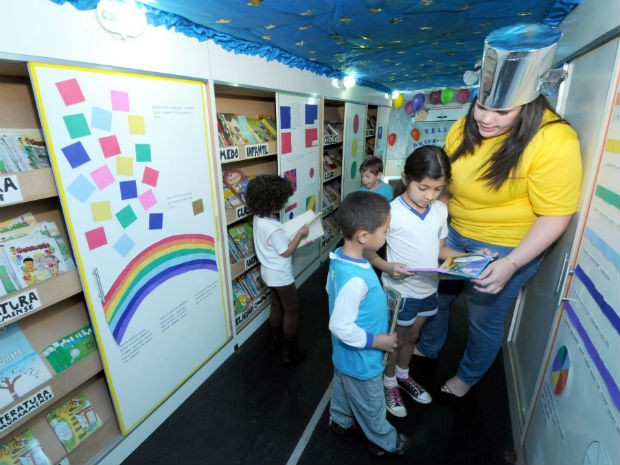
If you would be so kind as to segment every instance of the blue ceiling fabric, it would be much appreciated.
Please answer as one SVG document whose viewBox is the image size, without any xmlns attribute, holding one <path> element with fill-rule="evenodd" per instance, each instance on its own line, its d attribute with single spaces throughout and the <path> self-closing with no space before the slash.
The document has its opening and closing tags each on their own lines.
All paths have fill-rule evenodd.
<svg viewBox="0 0 620 465">
<path fill-rule="evenodd" d="M 355 76 L 359 84 L 384 92 L 463 86 L 462 74 L 481 59 L 485 36 L 498 28 L 518 23 L 543 23 L 555 27 L 579 4 L 580 0 L 523 0 L 519 1 L 493 0 L 326 0 L 282 1 L 244 0 L 154 0 L 138 2 L 146 9 L 148 23 L 155 26 L 163 26 L 202 41 L 210 39 L 227 50 L 236 53 L 261 56 L 268 60 L 275 60 L 292 67 L 339 79 L 348 74 Z M 70 3 L 80 10 L 95 9 L 98 0 L 50 0 L 59 4 Z"/>
</svg>

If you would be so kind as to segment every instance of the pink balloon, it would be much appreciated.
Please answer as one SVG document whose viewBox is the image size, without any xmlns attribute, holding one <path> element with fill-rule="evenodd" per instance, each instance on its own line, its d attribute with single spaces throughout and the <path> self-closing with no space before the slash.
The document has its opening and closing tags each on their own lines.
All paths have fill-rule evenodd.
<svg viewBox="0 0 620 465">
<path fill-rule="evenodd" d="M 405 110 L 407 114 L 412 114 L 414 110 L 414 106 L 413 101 L 408 101 L 405 105 Z"/>
<path fill-rule="evenodd" d="M 431 91 L 429 98 L 429 102 L 434 105 L 439 104 L 440 100 L 440 91 L 433 91 L 432 93 Z"/>
<path fill-rule="evenodd" d="M 469 99 L 469 90 L 467 89 L 460 89 L 457 93 L 456 97 L 458 102 L 462 104 L 466 103 Z"/>
</svg>

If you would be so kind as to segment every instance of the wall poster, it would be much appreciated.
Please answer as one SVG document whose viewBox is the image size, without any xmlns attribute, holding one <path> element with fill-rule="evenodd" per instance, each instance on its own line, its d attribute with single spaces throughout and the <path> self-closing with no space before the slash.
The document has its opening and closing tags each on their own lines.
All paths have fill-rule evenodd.
<svg viewBox="0 0 620 465">
<path fill-rule="evenodd" d="M 375 156 L 381 158 L 385 166 L 387 151 L 387 133 L 391 108 L 387 107 L 379 106 L 377 110 L 377 119 L 375 131 Z"/>
<path fill-rule="evenodd" d="M 209 155 L 206 103 L 206 86 L 202 82 L 74 67 L 30 63 L 30 71 L 70 237 L 110 389 L 122 432 L 129 432 L 197 370 L 231 338 L 229 317 L 225 301 L 224 273 L 220 273 L 223 255 L 216 223 L 214 181 Z"/>
<path fill-rule="evenodd" d="M 345 102 L 344 125 L 342 179 L 342 198 L 352 192 L 359 190 L 361 186 L 361 177 L 359 170 L 361 164 L 364 158 L 365 136 L 364 129 L 364 123 L 366 120 L 366 105 L 348 102 Z"/>
</svg>

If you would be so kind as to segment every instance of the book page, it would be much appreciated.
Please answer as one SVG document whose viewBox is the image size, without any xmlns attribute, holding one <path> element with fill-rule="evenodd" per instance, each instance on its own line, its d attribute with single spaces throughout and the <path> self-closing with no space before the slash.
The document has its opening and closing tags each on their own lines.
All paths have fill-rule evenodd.
<svg viewBox="0 0 620 465">
<path fill-rule="evenodd" d="M 308 210 L 302 214 L 295 217 L 291 220 L 282 224 L 290 241 L 305 224 L 309 227 L 309 234 L 300 241 L 300 246 L 306 245 L 323 236 L 324 232 L 320 219 L 320 215 L 311 210 Z"/>
</svg>

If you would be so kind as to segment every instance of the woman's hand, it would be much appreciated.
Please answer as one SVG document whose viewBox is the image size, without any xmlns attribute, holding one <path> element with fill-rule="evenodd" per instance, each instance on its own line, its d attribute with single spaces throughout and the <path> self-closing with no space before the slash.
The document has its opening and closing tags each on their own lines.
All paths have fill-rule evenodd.
<svg viewBox="0 0 620 465">
<path fill-rule="evenodd" d="M 475 290 L 484 293 L 495 294 L 499 293 L 517 270 L 513 263 L 507 260 L 501 259 L 492 262 L 485 268 L 477 279 L 471 281 Z"/>
</svg>

